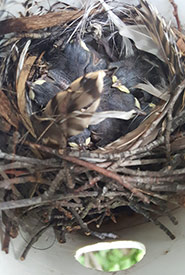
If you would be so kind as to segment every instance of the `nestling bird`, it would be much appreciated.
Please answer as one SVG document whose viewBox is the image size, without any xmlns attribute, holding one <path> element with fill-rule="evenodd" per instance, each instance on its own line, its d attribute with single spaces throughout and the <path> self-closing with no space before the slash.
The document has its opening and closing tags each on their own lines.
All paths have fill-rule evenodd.
<svg viewBox="0 0 185 275">
<path fill-rule="evenodd" d="M 137 105 L 138 102 L 136 98 L 130 93 L 126 93 L 121 91 L 117 88 L 112 87 L 108 87 L 104 92 L 102 96 L 101 102 L 97 110 L 98 112 L 110 110 L 114 110 L 128 112 L 132 110 L 134 110 L 136 114 L 144 116 L 145 113 L 140 109 L 139 110 L 139 105 Z M 94 133 L 91 138 L 97 140 L 95 141 L 96 145 L 102 147 L 117 139 L 121 136 L 126 134 L 129 130 L 129 126 L 131 122 L 131 119 L 127 120 L 115 118 L 108 118 L 96 125 L 90 125 L 89 128 L 92 133 Z"/>
<path fill-rule="evenodd" d="M 30 90 L 29 92 L 31 100 L 35 103 L 35 111 L 37 111 L 44 107 L 48 102 L 51 99 L 61 90 L 66 90 L 73 81 L 82 76 L 90 72 L 98 71 L 99 70 L 103 70 L 107 68 L 107 62 L 99 56 L 99 54 L 95 50 L 91 51 L 81 39 L 77 39 L 72 42 L 67 44 L 64 49 L 55 49 L 55 51 L 51 53 L 46 53 L 45 59 L 48 64 L 48 71 L 33 83 L 28 83 Z"/>
<path fill-rule="evenodd" d="M 142 115 L 142 118 L 138 121 L 141 121 L 146 113 L 141 110 L 139 102 L 130 92 L 126 87 L 121 84 L 115 75 L 113 75 L 112 79 L 116 80 L 117 83 L 111 81 L 111 77 L 106 77 L 104 89 L 101 95 L 101 100 L 96 112 L 94 116 L 103 112 L 118 111 L 121 113 L 127 112 L 125 113 L 133 112 L 133 115 L 127 117 L 110 117 L 112 118 L 107 117 L 102 121 L 94 125 L 90 124 L 88 128 L 83 131 L 83 132 L 76 136 L 72 136 L 68 141 L 74 145 L 74 143 L 81 145 L 79 146 L 82 147 L 84 142 L 84 145 L 88 137 L 91 136 L 91 140 L 96 146 L 100 146 L 102 147 L 118 138 L 123 135 L 127 133 L 131 130 L 130 126 L 131 120 L 134 116 L 136 117 Z M 131 125 L 133 129 L 137 124 L 138 119 L 136 119 L 135 123 Z"/>
<path fill-rule="evenodd" d="M 42 113 L 41 118 L 33 114 L 32 119 L 33 125 L 35 125 L 37 136 L 41 138 L 44 143 L 54 145 L 61 147 L 65 147 L 65 141 L 68 137 L 76 135 L 80 133 L 89 126 L 89 124 L 91 117 L 96 110 L 100 102 L 100 97 L 103 90 L 103 80 L 106 74 L 104 70 L 100 70 L 95 72 L 89 73 L 84 76 L 79 78 L 72 82 L 69 88 L 65 91 L 60 92 L 49 101 Z"/>
</svg>

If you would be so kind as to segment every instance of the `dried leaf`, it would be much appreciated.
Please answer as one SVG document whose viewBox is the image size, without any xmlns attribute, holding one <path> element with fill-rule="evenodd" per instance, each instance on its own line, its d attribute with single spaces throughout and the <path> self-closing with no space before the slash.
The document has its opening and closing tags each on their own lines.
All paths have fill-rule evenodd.
<svg viewBox="0 0 185 275">
<path fill-rule="evenodd" d="M 31 40 L 28 40 L 25 45 L 21 53 L 18 64 L 16 74 L 16 84 L 19 78 L 21 70 L 22 71 L 26 55 L 28 51 L 29 47 L 31 43 Z"/>
<path fill-rule="evenodd" d="M 17 99 L 19 110 L 21 114 L 21 118 L 25 126 L 31 134 L 35 137 L 36 137 L 30 118 L 27 111 L 26 93 L 25 89 L 25 85 L 31 68 L 35 61 L 37 57 L 35 56 L 29 56 L 24 63 L 22 70 L 20 72 L 19 78 L 18 78 L 16 87 L 17 91 Z"/>
<path fill-rule="evenodd" d="M 141 50 L 152 54 L 156 56 L 161 60 L 164 61 L 164 60 L 160 52 L 160 50 L 156 45 L 156 44 L 152 39 L 149 34 L 146 27 L 143 25 L 127 25 L 122 22 L 124 24 L 124 28 L 121 29 L 119 33 L 121 34 L 119 35 L 125 36 L 133 40 L 135 44 L 136 47 Z"/>
<path fill-rule="evenodd" d="M 90 124 L 91 125 L 95 125 L 99 123 L 108 118 L 115 118 L 119 119 L 128 120 L 134 117 L 138 112 L 136 109 L 134 109 L 127 112 L 123 111 L 108 111 L 98 112 L 94 113 L 91 119 Z"/>
<path fill-rule="evenodd" d="M 182 53 L 184 56 L 185 54 L 185 42 L 183 38 L 182 37 L 178 39 L 177 44 L 177 45 L 179 49 Z"/>
<path fill-rule="evenodd" d="M 143 25 L 126 25 L 116 14 L 112 12 L 112 8 L 102 0 L 99 0 L 104 8 L 107 12 L 108 14 L 110 19 L 113 23 L 118 29 L 121 36 L 125 38 L 125 37 L 133 40 L 137 48 L 144 51 L 154 54 L 162 60 L 163 60 L 162 56 L 161 56 L 159 48 L 156 45 L 149 34 L 147 28 Z M 126 40 L 125 47 L 127 52 L 128 50 L 132 48 L 131 44 L 128 44 L 129 40 Z"/>
<path fill-rule="evenodd" d="M 164 111 L 163 111 L 166 105 L 166 103 L 165 103 L 156 107 L 152 112 L 147 119 L 144 120 L 136 129 L 117 140 L 109 144 L 105 147 L 104 148 L 104 153 L 110 153 L 116 151 L 126 150 L 129 149 L 137 144 L 137 148 L 143 141 L 144 140 L 140 137 L 148 133 L 148 135 L 147 136 L 151 134 L 151 133 L 146 132 L 151 129 L 151 125 L 155 125 L 154 130 L 155 130 L 160 120 L 164 117 L 165 113 Z M 98 151 L 99 150 L 95 151 L 98 152 Z M 139 141 L 140 143 L 137 142 Z"/>
<path fill-rule="evenodd" d="M 176 37 L 173 31 L 170 27 L 166 25 L 165 21 L 159 15 L 158 11 L 150 5 L 145 0 L 141 0 L 142 9 L 135 8 L 140 18 L 143 22 L 143 25 L 127 25 L 112 11 L 111 6 L 107 4 L 104 0 L 99 0 L 102 5 L 108 14 L 111 21 L 118 29 L 121 36 L 129 38 L 134 41 L 136 47 L 141 50 L 154 54 L 156 56 L 168 65 L 170 73 L 170 79 L 172 82 L 174 75 L 183 75 L 184 71 L 181 60 L 181 55 L 176 45 Z M 132 47 L 127 42 L 125 45 L 127 48 Z"/>
<path fill-rule="evenodd" d="M 178 76 L 177 77 L 179 83 L 179 77 L 183 75 L 184 74 L 184 70 L 183 65 L 181 58 L 181 54 L 176 44 L 176 37 L 171 27 L 167 25 L 164 19 L 160 17 L 158 12 L 156 8 L 155 8 L 151 5 L 145 0 L 141 0 L 141 2 L 142 10 L 136 9 L 137 12 L 147 29 L 149 34 L 155 43 L 158 48 L 160 52 L 160 55 L 164 61 L 168 66 L 169 70 L 169 79 L 170 81 L 174 81 L 174 77 Z"/>
<path fill-rule="evenodd" d="M 17 129 L 18 128 L 19 120 L 15 112 L 13 112 L 13 109 L 9 100 L 5 94 L 0 90 L 0 103 L 1 101 L 0 108 L 0 114 L 9 124 L 13 126 Z M 7 125 L 6 128 L 7 130 Z"/>
<path fill-rule="evenodd" d="M 106 3 L 105 2 L 104 0 L 99 0 L 100 4 L 101 3 L 105 10 L 108 14 L 109 18 L 112 22 L 118 28 L 119 32 L 123 39 L 122 39 L 124 50 L 125 48 L 125 54 L 126 56 L 130 56 L 133 55 L 133 50 L 131 41 L 127 38 L 132 38 L 127 35 L 122 35 L 121 31 L 123 30 L 121 29 L 127 29 L 127 27 L 116 14 L 112 12 L 112 7 Z"/>
</svg>

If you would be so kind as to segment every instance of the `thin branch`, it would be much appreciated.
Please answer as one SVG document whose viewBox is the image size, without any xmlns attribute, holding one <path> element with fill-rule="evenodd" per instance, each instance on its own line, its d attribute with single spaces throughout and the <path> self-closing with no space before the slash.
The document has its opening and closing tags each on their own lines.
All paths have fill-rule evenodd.
<svg viewBox="0 0 185 275">
<path fill-rule="evenodd" d="M 65 155 L 63 155 L 64 150 L 56 150 L 46 146 L 42 145 L 29 143 L 29 145 L 33 147 L 33 148 L 37 148 L 37 149 L 48 153 L 53 154 L 67 161 L 87 168 L 90 170 L 96 171 L 97 172 L 103 175 L 116 181 L 127 189 L 132 193 L 143 201 L 147 203 L 149 203 L 149 202 L 148 198 L 130 184 L 127 182 L 123 182 L 122 178 L 116 173 L 113 172 L 109 170 L 107 170 L 94 164 L 78 159 L 77 158 Z"/>
<path fill-rule="evenodd" d="M 55 160 L 57 159 L 51 159 L 41 160 L 34 158 L 25 157 L 14 154 L 11 154 L 5 153 L 0 150 L 0 159 L 13 161 L 17 161 L 25 163 L 27 163 L 31 164 L 35 166 L 40 165 L 52 167 L 60 167 L 60 164 Z"/>
<path fill-rule="evenodd" d="M 25 249 L 20 258 L 22 261 L 25 260 L 26 256 L 28 253 L 33 244 L 38 241 L 38 240 L 41 236 L 51 225 L 50 223 L 44 226 L 35 234 L 27 245 Z"/>
<path fill-rule="evenodd" d="M 25 199 L 19 200 L 13 201 L 15 200 L 10 201 L 0 202 L 0 210 L 14 209 L 16 208 L 27 207 L 35 205 L 39 205 L 46 204 L 57 201 L 58 200 L 69 200 L 74 198 L 83 197 L 94 197 L 98 196 L 98 192 L 94 191 L 90 191 L 86 192 L 83 191 L 82 193 L 75 194 L 59 195 L 53 196 L 52 199 L 42 199 L 42 196 L 36 197 L 34 197 L 30 199 Z M 65 202 L 64 203 L 65 205 Z"/>
<path fill-rule="evenodd" d="M 178 29 L 181 33 L 181 25 L 180 20 L 178 14 L 178 9 L 177 4 L 175 4 L 174 0 L 169 0 L 170 4 L 172 5 L 174 9 L 173 13 L 176 19 Z"/>
<path fill-rule="evenodd" d="M 103 175 L 116 181 L 127 189 L 132 193 L 143 201 L 147 203 L 149 203 L 149 201 L 147 197 L 143 195 L 140 191 L 132 186 L 129 182 L 123 181 L 123 179 L 118 174 L 111 171 L 97 166 L 93 164 L 73 157 L 60 155 L 62 158 L 68 161 L 76 164 L 82 166 L 86 167 L 90 170 L 93 170 Z"/>
</svg>

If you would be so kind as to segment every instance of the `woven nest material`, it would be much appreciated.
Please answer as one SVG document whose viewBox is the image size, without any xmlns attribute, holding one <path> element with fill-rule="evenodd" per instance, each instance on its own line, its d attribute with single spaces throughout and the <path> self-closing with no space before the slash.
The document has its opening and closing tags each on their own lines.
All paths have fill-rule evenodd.
<svg viewBox="0 0 185 275">
<path fill-rule="evenodd" d="M 171 239 L 175 238 L 172 232 L 159 222 L 158 217 L 162 214 L 167 214 L 173 223 L 178 223 L 170 213 L 171 208 L 184 205 L 185 175 L 184 151 L 185 147 L 184 129 L 185 123 L 184 96 L 184 59 L 183 55 L 184 37 L 178 30 L 170 28 L 151 6 L 145 1 L 141 1 L 141 6 L 135 7 L 120 5 L 112 9 L 104 0 L 80 10 L 67 6 L 46 13 L 38 15 L 28 14 L 24 17 L 4 20 L 1 24 L 0 34 L 3 35 L 0 48 L 1 68 L 0 144 L 1 148 L 0 155 L 1 162 L 0 171 L 0 203 L 2 226 L 4 237 L 2 248 L 8 253 L 9 239 L 18 236 L 20 226 L 30 235 L 30 242 L 20 258 L 24 259 L 29 249 L 45 230 L 52 226 L 59 242 L 64 243 L 66 233 L 82 231 L 87 235 L 91 235 L 101 239 L 117 237 L 114 232 L 101 232 L 97 230 L 108 220 L 116 222 L 119 215 L 126 210 L 138 213 L 164 230 Z M 14 32 L 13 36 L 7 34 Z"/>
</svg>

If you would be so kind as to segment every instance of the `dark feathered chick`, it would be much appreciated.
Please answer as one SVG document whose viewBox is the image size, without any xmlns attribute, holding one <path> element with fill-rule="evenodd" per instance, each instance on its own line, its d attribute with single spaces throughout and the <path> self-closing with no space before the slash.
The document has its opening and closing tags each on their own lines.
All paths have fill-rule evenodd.
<svg viewBox="0 0 185 275">
<path fill-rule="evenodd" d="M 129 126 L 131 122 L 131 120 L 126 120 L 114 118 L 108 118 L 96 125 L 89 126 L 89 128 L 93 134 L 92 135 L 92 140 L 95 140 L 97 146 L 101 146 L 102 147 L 111 142 L 115 140 L 121 136 L 126 134 L 129 130 Z M 122 111 L 129 112 L 127 111 L 135 110 L 138 115 L 142 115 L 144 114 L 138 107 L 138 102 L 134 96 L 130 93 L 126 93 L 121 91 L 117 88 L 107 87 L 104 92 L 102 96 L 100 104 L 97 110 L 98 112 L 103 111 L 111 110 Z"/>
<path fill-rule="evenodd" d="M 33 83 L 28 83 L 29 87 L 29 98 L 36 103 L 39 107 L 38 109 L 39 109 L 47 104 L 50 99 L 58 93 L 61 89 L 55 82 L 51 81 L 48 79 L 41 79 L 43 78 L 39 79 Z M 35 111 L 37 111 L 36 109 Z"/>
<path fill-rule="evenodd" d="M 126 120 L 115 118 L 107 118 L 101 122 L 95 125 L 90 125 L 88 129 L 91 131 L 85 130 L 77 136 L 72 137 L 69 141 L 81 145 L 82 141 L 85 142 L 91 134 L 92 141 L 98 146 L 102 147 L 111 142 L 119 138 L 135 128 L 139 124 L 137 123 L 142 121 L 145 113 L 140 109 L 140 105 L 138 101 L 130 92 L 127 88 L 120 83 L 118 79 L 113 83 L 111 88 L 111 81 L 112 83 L 111 77 L 106 77 L 105 82 L 107 83 L 101 96 L 101 100 L 97 112 L 112 111 L 121 111 L 128 112 L 134 109 L 136 116 L 132 119 Z"/>
<path fill-rule="evenodd" d="M 96 71 L 106 69 L 107 65 L 106 61 L 101 58 L 98 53 L 94 50 L 89 50 L 85 43 L 81 39 L 77 39 L 72 42 L 67 44 L 63 50 L 56 49 L 56 52 L 54 56 L 49 54 L 45 57 L 49 65 L 48 72 L 39 79 L 32 83 L 28 83 L 30 89 L 29 93 L 31 100 L 35 102 L 38 107 L 37 109 L 35 105 L 34 111 L 38 111 L 39 109 L 47 104 L 49 100 L 53 98 L 58 92 L 62 90 L 66 90 L 69 86 L 71 82 L 75 80 L 81 76 L 83 76 L 87 73 Z"/>
<path fill-rule="evenodd" d="M 87 73 L 96 71 L 106 69 L 107 65 L 107 63 L 105 60 L 101 59 L 100 55 L 94 50 L 88 48 L 88 44 L 87 46 L 84 41 L 80 39 L 76 39 L 70 43 L 67 44 L 63 50 L 57 51 L 57 56 L 55 57 L 52 56 L 48 61 L 50 65 L 49 72 L 50 76 L 53 77 L 56 82 L 60 79 L 61 73 L 63 74 L 63 78 L 69 79 L 71 83 L 72 82 L 79 77 L 84 75 Z"/>
<path fill-rule="evenodd" d="M 117 62 L 113 62 L 109 64 L 109 69 L 113 67 L 117 68 L 115 74 L 123 85 L 125 85 L 137 98 L 141 99 L 146 102 L 151 102 L 154 98 L 148 93 L 134 88 L 138 83 L 142 83 L 148 81 L 155 86 L 162 87 L 166 87 L 166 82 L 165 69 L 164 64 L 156 58 L 148 54 L 135 50 L 135 55 L 127 58 L 123 58 L 123 60 Z"/>
</svg>

